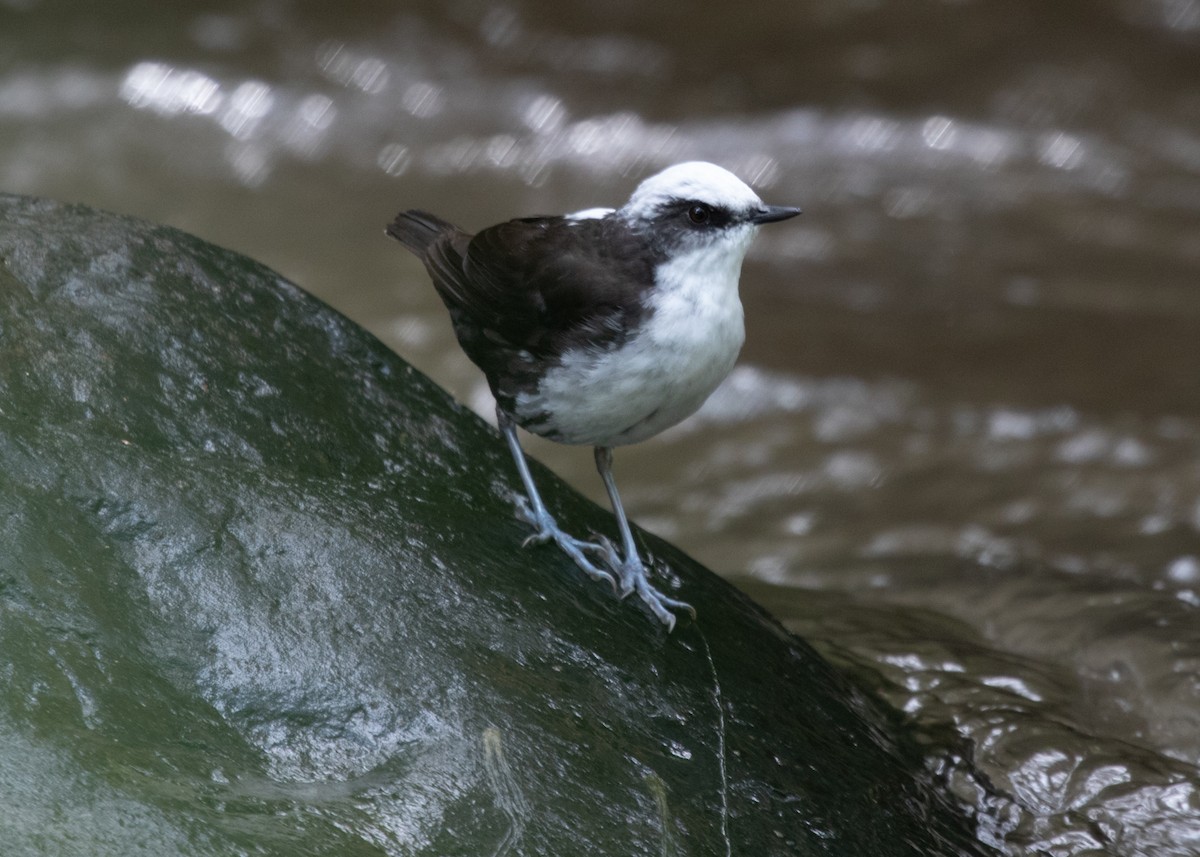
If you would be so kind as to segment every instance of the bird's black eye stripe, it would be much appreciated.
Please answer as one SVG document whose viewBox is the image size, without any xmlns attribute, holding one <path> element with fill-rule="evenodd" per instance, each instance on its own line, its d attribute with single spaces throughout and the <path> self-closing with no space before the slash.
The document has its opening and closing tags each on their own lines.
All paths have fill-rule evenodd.
<svg viewBox="0 0 1200 857">
<path fill-rule="evenodd" d="M 732 220 L 732 214 L 722 207 L 694 200 L 680 200 L 675 202 L 664 211 L 665 220 L 678 218 L 692 228 L 718 228 L 728 225 Z"/>
</svg>

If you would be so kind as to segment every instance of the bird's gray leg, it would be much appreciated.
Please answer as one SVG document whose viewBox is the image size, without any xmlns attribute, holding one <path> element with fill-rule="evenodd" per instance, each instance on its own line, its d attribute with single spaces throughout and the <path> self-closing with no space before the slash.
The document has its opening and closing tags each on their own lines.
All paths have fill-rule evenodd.
<svg viewBox="0 0 1200 857">
<path fill-rule="evenodd" d="M 560 529 L 546 508 L 535 485 L 512 420 L 497 407 L 497 419 L 498 425 L 508 444 L 524 486 L 526 494 L 525 502 L 518 502 L 518 514 L 521 519 L 536 528 L 536 532 L 527 538 L 523 544 L 542 543 L 553 540 L 590 578 L 607 582 L 616 590 L 617 582 L 615 574 L 599 568 L 585 556 L 584 551 L 604 552 L 603 546 L 574 538 Z"/>
<path fill-rule="evenodd" d="M 649 582 L 646 568 L 639 555 L 611 470 L 613 456 L 611 448 L 598 446 L 594 450 L 597 469 L 603 481 L 617 520 L 624 551 L 624 560 L 615 557 L 611 545 L 607 545 L 608 560 L 620 577 L 621 595 L 625 596 L 635 591 L 659 620 L 672 630 L 677 620 L 669 609 L 685 609 L 695 618 L 695 610 L 685 602 L 668 597 L 653 587 Z"/>
</svg>

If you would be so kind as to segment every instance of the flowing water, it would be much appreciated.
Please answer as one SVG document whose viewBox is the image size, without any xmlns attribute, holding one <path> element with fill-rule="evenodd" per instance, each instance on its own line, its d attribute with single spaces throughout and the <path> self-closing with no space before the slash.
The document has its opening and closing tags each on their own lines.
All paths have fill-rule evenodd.
<svg viewBox="0 0 1200 857">
<path fill-rule="evenodd" d="M 803 205 L 804 217 L 764 229 L 742 275 L 749 337 L 739 369 L 692 421 L 617 455 L 617 476 L 632 515 L 748 590 L 786 623 L 907 712 L 929 734 L 931 760 L 979 817 L 981 835 L 1014 855 L 1190 855 L 1200 853 L 1200 74 L 1200 3 L 1195 0 L 819 0 L 730 4 L 505 2 L 157 4 L 0 0 L 0 189 L 74 200 L 173 224 L 262 260 L 356 319 L 460 397 L 487 411 L 487 389 L 455 345 L 445 314 L 419 266 L 381 230 L 400 207 L 425 207 L 472 229 L 512 216 L 620 204 L 638 179 L 672 162 L 700 157 L 730 167 L 773 203 Z M 587 451 L 533 442 L 533 452 L 598 501 L 604 498 Z M 969 756 L 996 789 L 984 790 L 957 763 Z"/>
</svg>

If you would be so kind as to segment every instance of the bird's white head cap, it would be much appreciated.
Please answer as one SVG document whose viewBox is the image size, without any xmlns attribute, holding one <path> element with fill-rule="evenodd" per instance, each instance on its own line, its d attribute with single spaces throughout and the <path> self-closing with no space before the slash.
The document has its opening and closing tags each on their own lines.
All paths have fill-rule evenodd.
<svg viewBox="0 0 1200 857">
<path fill-rule="evenodd" d="M 692 161 L 674 165 L 646 179 L 637 187 L 620 213 L 629 220 L 645 220 L 651 218 L 669 204 L 684 201 L 696 201 L 738 212 L 754 210 L 762 207 L 763 203 L 753 190 L 728 170 L 708 162 Z"/>
</svg>

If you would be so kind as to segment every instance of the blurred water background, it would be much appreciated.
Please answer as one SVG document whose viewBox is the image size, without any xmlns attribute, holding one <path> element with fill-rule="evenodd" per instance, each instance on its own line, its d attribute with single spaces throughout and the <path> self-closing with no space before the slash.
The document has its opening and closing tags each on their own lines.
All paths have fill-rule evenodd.
<svg viewBox="0 0 1200 857">
<path fill-rule="evenodd" d="M 803 218 L 763 231 L 742 275 L 749 338 L 739 369 L 696 418 L 659 438 L 617 454 L 617 473 L 630 513 L 753 594 L 783 621 L 911 715 L 929 736 L 931 760 L 979 817 L 981 835 L 1014 855 L 1192 855 L 1200 853 L 1200 82 L 1200 2 L 1196 0 L 815 0 L 781 3 L 357 2 L 76 3 L 65 0 L 0 0 L 0 189 L 81 202 L 172 224 L 262 260 L 360 322 L 458 396 L 487 412 L 487 388 L 455 344 L 444 312 L 417 263 L 381 231 L 400 207 L 425 207 L 472 229 L 512 216 L 619 204 L 640 178 L 672 162 L 700 157 L 734 169 L 769 202 L 804 206 Z M 598 501 L 603 497 L 587 451 L 534 442 L 533 452 Z M 973 758 L 997 794 L 960 773 L 958 759 Z"/>
</svg>

